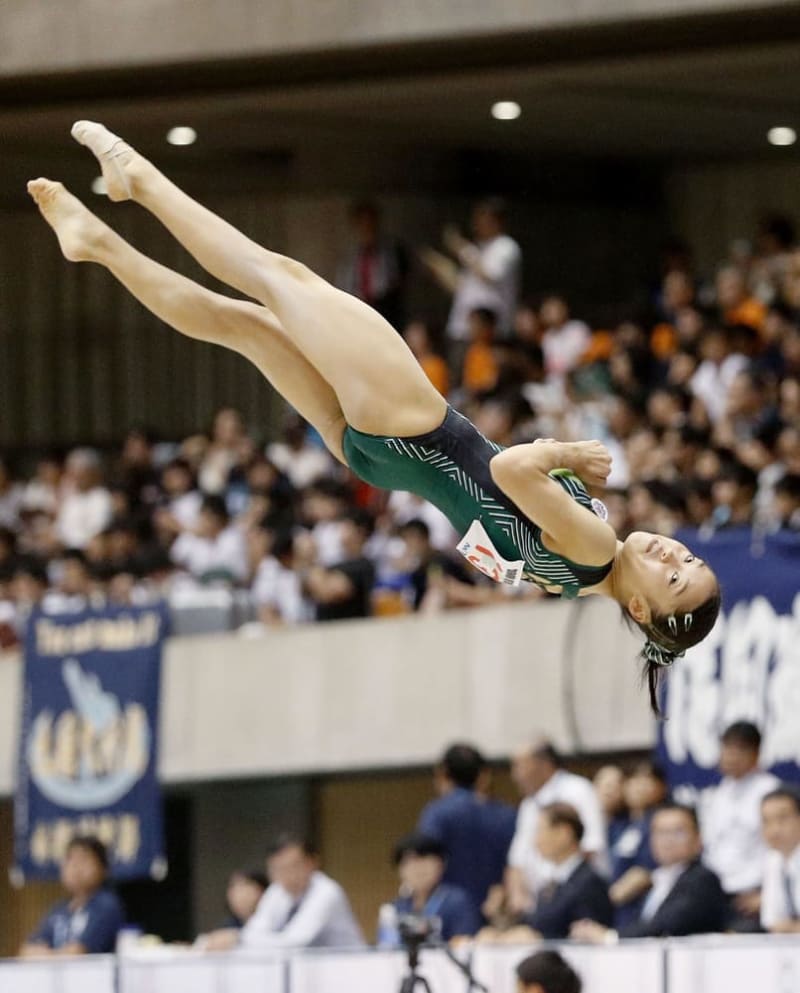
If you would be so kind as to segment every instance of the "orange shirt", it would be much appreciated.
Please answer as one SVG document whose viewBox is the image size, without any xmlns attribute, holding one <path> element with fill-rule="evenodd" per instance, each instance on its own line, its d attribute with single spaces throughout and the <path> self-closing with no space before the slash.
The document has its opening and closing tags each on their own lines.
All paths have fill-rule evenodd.
<svg viewBox="0 0 800 993">
<path fill-rule="evenodd" d="M 441 395 L 446 397 L 449 392 L 449 372 L 447 364 L 443 358 L 432 353 L 420 360 L 420 364 L 428 379 Z"/>
<path fill-rule="evenodd" d="M 748 326 L 761 333 L 763 329 L 766 317 L 766 306 L 754 297 L 748 297 L 736 307 L 727 310 L 724 314 L 724 320 L 726 324 L 733 325 L 740 324 Z"/>
<path fill-rule="evenodd" d="M 470 345 L 465 355 L 463 373 L 463 386 L 470 391 L 480 392 L 492 389 L 496 384 L 498 376 L 498 369 L 493 350 L 490 345 L 475 342 Z"/>
</svg>

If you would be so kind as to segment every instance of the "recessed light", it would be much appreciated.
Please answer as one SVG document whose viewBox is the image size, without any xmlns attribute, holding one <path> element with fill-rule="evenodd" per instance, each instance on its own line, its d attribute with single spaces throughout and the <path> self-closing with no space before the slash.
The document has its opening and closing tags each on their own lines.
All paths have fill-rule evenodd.
<svg viewBox="0 0 800 993">
<path fill-rule="evenodd" d="M 98 195 L 106 195 L 107 191 L 106 184 L 103 176 L 101 175 L 92 180 L 91 187 L 92 192 Z"/>
<path fill-rule="evenodd" d="M 769 129 L 767 136 L 769 143 L 776 146 L 786 146 L 793 145 L 797 139 L 797 134 L 794 128 L 786 126 L 777 126 Z"/>
<path fill-rule="evenodd" d="M 177 146 L 184 146 L 193 144 L 197 138 L 197 133 L 193 128 L 186 126 L 177 126 L 172 128 L 167 132 L 166 139 L 168 143 Z"/>
<path fill-rule="evenodd" d="M 498 120 L 513 120 L 518 118 L 521 114 L 521 107 L 516 101 L 500 101 L 492 105 L 491 113 L 494 118 Z"/>
</svg>

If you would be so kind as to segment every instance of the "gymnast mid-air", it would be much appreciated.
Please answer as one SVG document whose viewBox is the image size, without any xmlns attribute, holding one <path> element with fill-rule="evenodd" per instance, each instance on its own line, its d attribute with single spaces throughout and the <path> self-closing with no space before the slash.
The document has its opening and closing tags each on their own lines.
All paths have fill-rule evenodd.
<svg viewBox="0 0 800 993">
<path fill-rule="evenodd" d="M 138 252 L 58 183 L 42 178 L 30 181 L 27 189 L 57 236 L 65 258 L 102 264 L 152 313 L 186 336 L 231 348 L 251 360 L 284 398 L 317 429 L 331 453 L 361 478 L 377 487 L 412 491 L 440 508 L 463 537 L 458 548 L 474 565 L 498 581 L 513 585 L 525 580 L 566 597 L 596 594 L 614 599 L 647 637 L 642 653 L 654 710 L 659 672 L 711 631 L 720 607 L 720 587 L 712 570 L 676 539 L 637 531 L 620 541 L 585 488 L 604 485 L 612 464 L 606 448 L 598 441 L 564 443 L 549 439 L 502 448 L 488 440 L 435 390 L 398 333 L 370 306 L 335 288 L 300 263 L 262 247 L 186 195 L 140 154 L 100 124 L 81 120 L 72 127 L 73 137 L 97 156 L 111 201 L 133 200 L 151 212 L 209 273 L 251 299 L 235 299 L 210 291 Z"/>
</svg>

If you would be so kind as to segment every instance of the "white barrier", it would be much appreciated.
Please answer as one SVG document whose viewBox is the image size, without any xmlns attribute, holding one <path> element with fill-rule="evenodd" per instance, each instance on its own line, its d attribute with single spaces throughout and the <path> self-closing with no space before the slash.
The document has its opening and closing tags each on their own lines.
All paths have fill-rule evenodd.
<svg viewBox="0 0 800 993">
<path fill-rule="evenodd" d="M 0 962 L 0 993 L 275 993 L 396 993 L 409 969 L 404 952 L 367 951 L 350 953 L 325 950 L 266 955 L 238 953 L 209 955 L 169 946 L 154 950 L 140 950 L 120 957 L 102 956 L 55 962 Z M 800 937 L 763 936 L 711 936 L 700 938 L 624 942 L 611 948 L 564 944 L 553 945 L 572 963 L 583 979 L 583 993 L 754 993 L 798 993 L 800 989 Z M 535 949 L 530 947 L 476 947 L 471 962 L 477 980 L 494 993 L 516 993 L 515 966 Z M 464 993 L 468 983 L 457 967 L 439 950 L 422 952 L 419 970 L 435 993 Z"/>
<path fill-rule="evenodd" d="M 114 956 L 89 956 L 60 962 L 36 961 L 0 961 L 0 993 L 112 993 L 115 989 L 115 974 L 116 964 Z"/>
</svg>

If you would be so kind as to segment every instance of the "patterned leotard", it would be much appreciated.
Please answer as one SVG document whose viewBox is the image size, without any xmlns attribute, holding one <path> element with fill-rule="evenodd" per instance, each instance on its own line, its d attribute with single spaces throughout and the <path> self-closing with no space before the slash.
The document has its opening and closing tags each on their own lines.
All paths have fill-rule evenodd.
<svg viewBox="0 0 800 993">
<path fill-rule="evenodd" d="M 498 552 L 508 560 L 523 560 L 523 578 L 544 588 L 560 587 L 562 597 L 573 598 L 584 588 L 600 582 L 610 571 L 612 562 L 602 566 L 583 566 L 551 551 L 543 545 L 541 528 L 521 511 L 513 501 L 500 490 L 491 478 L 489 462 L 503 447 L 487 440 L 469 420 L 449 406 L 445 419 L 437 429 L 426 434 L 412 437 L 379 436 L 362 433 L 348 426 L 343 439 L 344 453 L 352 470 L 368 483 L 382 488 L 411 491 L 434 504 L 445 514 L 459 533 L 464 534 L 475 520 L 479 520 Z M 566 470 L 556 470 L 550 474 L 570 496 L 590 512 L 596 512 L 591 499 L 580 479 Z"/>
</svg>

